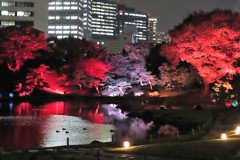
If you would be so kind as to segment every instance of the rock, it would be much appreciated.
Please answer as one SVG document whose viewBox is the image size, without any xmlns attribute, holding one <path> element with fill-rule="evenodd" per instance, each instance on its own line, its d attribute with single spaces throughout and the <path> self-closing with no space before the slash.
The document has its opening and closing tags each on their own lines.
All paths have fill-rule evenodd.
<svg viewBox="0 0 240 160">
<path fill-rule="evenodd" d="M 95 140 L 90 143 L 91 144 L 101 144 L 102 142 Z"/>
</svg>

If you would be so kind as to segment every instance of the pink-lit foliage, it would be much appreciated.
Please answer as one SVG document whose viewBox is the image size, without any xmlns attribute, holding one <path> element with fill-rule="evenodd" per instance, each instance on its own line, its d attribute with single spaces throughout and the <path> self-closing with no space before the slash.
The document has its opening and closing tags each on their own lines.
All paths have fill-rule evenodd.
<svg viewBox="0 0 240 160">
<path fill-rule="evenodd" d="M 173 66 L 177 66 L 180 61 L 185 61 L 190 64 L 196 68 L 199 74 L 204 80 L 205 87 L 204 90 L 205 96 L 209 90 L 209 84 L 214 82 L 225 76 L 231 79 L 233 75 L 239 73 L 239 68 L 235 64 L 240 57 L 240 42 L 240 14 L 229 11 L 214 10 L 214 11 L 208 13 L 200 12 L 195 13 L 191 15 L 180 25 L 174 29 L 168 32 L 173 42 L 163 45 L 160 54 L 164 56 L 171 62 Z"/>
<path fill-rule="evenodd" d="M 87 85 L 88 88 L 96 87 L 95 88 L 97 91 L 100 95 L 99 86 L 103 86 L 103 82 L 102 84 L 101 82 L 104 78 L 106 74 L 110 69 L 110 65 L 108 65 L 105 63 L 95 58 L 90 58 L 78 63 L 76 67 L 77 74 L 75 74 L 78 85 L 82 86 Z"/>
<path fill-rule="evenodd" d="M 66 86 L 79 86 L 80 89 L 85 88 L 90 88 L 94 87 L 100 95 L 99 86 L 104 85 L 100 82 L 104 79 L 106 73 L 110 70 L 111 66 L 108 60 L 108 52 L 96 43 L 88 41 L 84 39 L 82 40 L 70 37 L 64 39 L 59 40 L 55 39 L 48 40 L 51 42 L 55 56 L 62 60 L 63 66 L 60 67 L 59 73 L 64 77 Z"/>
<path fill-rule="evenodd" d="M 48 84 L 46 80 L 46 77 L 48 77 L 52 74 L 51 73 L 49 70 L 49 66 L 42 64 L 38 67 L 40 68 L 33 69 L 29 69 L 28 73 L 27 74 L 26 78 L 24 82 L 20 82 L 16 85 L 15 92 L 17 92 L 22 98 L 22 96 L 26 96 L 32 93 L 36 88 L 43 89 L 43 88 L 48 86 Z"/>
<path fill-rule="evenodd" d="M 150 85 L 150 89 L 152 89 L 152 86 L 156 84 L 158 79 L 150 72 L 146 70 L 146 63 L 145 58 L 149 55 L 150 49 L 150 45 L 148 44 L 142 43 L 144 44 L 128 44 L 124 47 L 124 51 L 123 53 L 111 55 L 109 59 L 111 67 L 110 72 L 104 80 L 103 82 L 105 85 L 102 89 L 103 94 L 106 95 L 116 96 L 117 95 L 125 95 L 128 90 L 133 88 L 132 85 L 136 85 L 143 86 Z"/>
<path fill-rule="evenodd" d="M 155 85 L 158 83 L 158 79 L 149 71 L 146 70 L 146 57 L 149 55 L 150 51 L 150 45 L 145 43 L 141 43 L 139 44 L 127 44 L 124 48 L 126 52 L 126 53 L 130 59 L 134 69 L 130 74 L 132 84 L 138 84 L 141 86 L 149 85 L 151 90 L 152 90 L 153 85 Z"/>
<path fill-rule="evenodd" d="M 30 59 L 34 59 L 38 54 L 38 50 L 42 49 L 45 50 L 49 50 L 49 48 L 45 38 L 44 33 L 40 32 L 40 31 L 28 26 L 10 26 L 12 27 L 1 28 L 0 33 L 1 33 L 0 42 L 0 63 L 7 63 L 9 69 L 13 71 L 16 71 L 20 69 L 20 68 L 26 60 Z"/>
</svg>

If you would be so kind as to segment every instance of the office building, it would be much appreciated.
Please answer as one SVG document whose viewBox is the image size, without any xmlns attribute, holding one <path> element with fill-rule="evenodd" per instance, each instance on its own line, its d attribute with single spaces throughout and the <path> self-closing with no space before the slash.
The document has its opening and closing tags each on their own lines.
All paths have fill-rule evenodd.
<svg viewBox="0 0 240 160">
<path fill-rule="evenodd" d="M 116 39 L 117 35 L 116 24 L 117 26 L 117 4 L 113 2 L 109 2 L 104 0 L 92 0 L 92 39 L 95 41 L 100 41 L 106 39 Z"/>
<path fill-rule="evenodd" d="M 165 32 L 156 32 L 156 39 L 155 43 L 166 43 L 171 42 L 171 39 L 169 35 Z"/>
<path fill-rule="evenodd" d="M 92 38 L 92 0 L 83 0 L 83 22 L 84 38 L 86 38 L 87 40 L 91 40 Z"/>
<path fill-rule="evenodd" d="M 136 26 L 136 34 L 133 35 L 133 43 L 146 42 L 148 42 L 148 14 L 143 13 L 139 12 L 136 12 L 135 9 L 126 7 L 125 5 L 118 5 L 118 13 L 117 17 L 118 27 L 118 34 L 122 34 L 124 31 L 125 26 L 132 26 L 130 25 Z"/>
<path fill-rule="evenodd" d="M 149 38 L 148 42 L 152 43 L 156 43 L 157 38 L 156 40 L 157 28 L 157 19 L 155 18 L 149 18 L 148 24 L 149 34 Z"/>
<path fill-rule="evenodd" d="M 48 26 L 48 0 L 2 0 L 4 1 L 0 1 L 0 26 L 2 27 L 6 26 L 23 25 L 33 26 L 34 28 L 39 30 L 47 34 Z"/>
<path fill-rule="evenodd" d="M 49 0 L 49 15 L 48 19 L 49 19 L 48 33 L 49 37 L 56 37 L 60 39 L 63 38 L 67 38 L 65 37 L 71 36 L 75 38 L 80 38 L 81 40 L 84 36 L 83 21 L 83 0 Z"/>
</svg>

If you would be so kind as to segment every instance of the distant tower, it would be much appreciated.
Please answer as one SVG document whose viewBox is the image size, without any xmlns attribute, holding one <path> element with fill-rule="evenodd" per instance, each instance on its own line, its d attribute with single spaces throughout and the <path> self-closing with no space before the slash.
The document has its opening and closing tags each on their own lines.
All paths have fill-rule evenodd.
<svg viewBox="0 0 240 160">
<path fill-rule="evenodd" d="M 156 37 L 157 35 L 156 36 L 157 33 L 157 18 L 149 18 L 148 24 L 149 34 L 149 42 L 152 43 L 157 43 L 157 41 Z"/>
<path fill-rule="evenodd" d="M 117 11 L 117 4 L 113 2 L 109 2 L 105 0 L 92 0 L 92 39 L 95 40 L 112 39 L 116 39 L 117 35 L 116 30 L 117 21 L 116 17 Z"/>
<path fill-rule="evenodd" d="M 39 30 L 47 34 L 48 26 L 48 0 L 3 0 L 5 1 L 0 1 L 0 27 L 8 26 L 23 25 L 33 26 L 34 28 Z"/>
<path fill-rule="evenodd" d="M 65 38 L 69 36 L 82 39 L 83 37 L 83 1 L 81 0 L 49 0 L 49 24 L 48 31 L 49 37 Z"/>
<path fill-rule="evenodd" d="M 83 24 L 84 34 L 84 38 L 88 39 L 86 40 L 91 40 L 92 38 L 92 0 L 83 0 Z"/>
<path fill-rule="evenodd" d="M 117 17 L 118 21 L 118 34 L 120 34 L 124 33 L 124 28 L 126 28 L 126 26 L 135 26 L 136 28 L 136 32 L 133 36 L 133 43 L 146 42 L 148 42 L 148 14 L 139 12 L 136 12 L 135 9 L 126 7 L 125 5 L 118 5 L 118 13 Z"/>
</svg>

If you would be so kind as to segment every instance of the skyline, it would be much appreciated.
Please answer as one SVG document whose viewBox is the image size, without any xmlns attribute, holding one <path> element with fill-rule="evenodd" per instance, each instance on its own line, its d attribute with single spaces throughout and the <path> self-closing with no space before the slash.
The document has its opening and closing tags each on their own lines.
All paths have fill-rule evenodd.
<svg viewBox="0 0 240 160">
<path fill-rule="evenodd" d="M 210 0 L 212 1 L 206 0 L 173 0 L 108 0 L 114 2 L 115 2 L 119 4 L 126 4 L 128 8 L 129 7 L 135 8 L 136 11 L 144 12 L 150 14 L 150 17 L 156 17 L 158 20 L 157 27 L 157 31 L 164 32 L 168 32 L 166 31 L 173 29 L 175 25 L 176 26 L 182 23 L 183 20 L 190 14 L 194 12 L 202 10 L 203 11 L 210 11 L 216 9 L 229 9 L 233 11 L 240 11 L 240 0 Z"/>
</svg>

